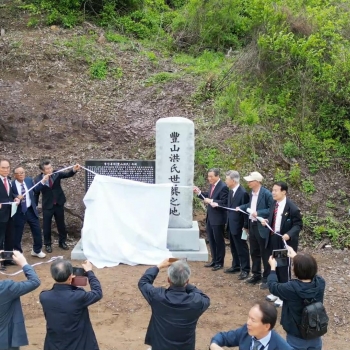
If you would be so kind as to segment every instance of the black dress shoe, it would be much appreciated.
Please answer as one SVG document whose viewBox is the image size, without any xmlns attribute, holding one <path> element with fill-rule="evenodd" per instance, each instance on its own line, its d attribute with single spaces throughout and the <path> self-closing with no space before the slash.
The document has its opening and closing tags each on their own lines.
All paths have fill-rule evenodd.
<svg viewBox="0 0 350 350">
<path fill-rule="evenodd" d="M 59 245 L 60 248 L 65 250 L 69 250 L 69 248 L 65 242 L 61 243 Z"/>
<path fill-rule="evenodd" d="M 45 249 L 47 253 L 52 253 L 52 246 L 50 245 L 45 245 Z"/>
<path fill-rule="evenodd" d="M 254 276 L 250 277 L 250 278 L 246 280 L 246 283 L 253 284 L 255 284 L 262 280 L 261 276 Z"/>
<path fill-rule="evenodd" d="M 214 267 L 215 265 L 215 264 L 212 260 L 212 262 L 206 264 L 203 266 L 209 268 L 210 267 Z"/>
<path fill-rule="evenodd" d="M 238 273 L 242 270 L 239 268 L 234 268 L 232 267 L 227 269 L 223 272 L 225 273 L 232 274 Z"/>
<path fill-rule="evenodd" d="M 223 268 L 223 266 L 221 265 L 215 265 L 212 269 L 212 271 L 216 271 Z"/>
<path fill-rule="evenodd" d="M 238 280 L 243 280 L 249 277 L 249 273 L 245 271 L 242 271 L 238 278 Z"/>
</svg>

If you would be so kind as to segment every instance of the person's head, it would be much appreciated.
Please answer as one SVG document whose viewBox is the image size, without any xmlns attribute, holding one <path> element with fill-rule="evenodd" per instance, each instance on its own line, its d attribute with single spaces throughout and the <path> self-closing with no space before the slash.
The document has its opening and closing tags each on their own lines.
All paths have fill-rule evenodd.
<svg viewBox="0 0 350 350">
<path fill-rule="evenodd" d="M 5 177 L 9 176 L 10 172 L 10 163 L 7 159 L 3 158 L 0 158 L 0 175 L 4 177 Z"/>
<path fill-rule="evenodd" d="M 220 178 L 220 172 L 218 168 L 211 168 L 213 169 L 209 169 L 208 174 L 208 180 L 211 185 L 215 184 Z"/>
<path fill-rule="evenodd" d="M 312 280 L 315 276 L 317 273 L 318 268 L 317 263 L 315 259 L 312 255 L 305 253 L 301 253 L 297 252 L 299 253 L 293 258 L 293 268 L 295 276 L 300 280 Z"/>
<path fill-rule="evenodd" d="M 273 329 L 276 323 L 277 319 L 277 310 L 275 306 L 271 303 L 264 301 L 258 301 L 250 310 L 248 315 L 247 326 L 248 330 L 248 334 L 257 338 L 260 339 L 266 336 L 269 332 L 269 331 Z"/>
<path fill-rule="evenodd" d="M 252 172 L 247 176 L 243 178 L 247 181 L 247 182 L 250 189 L 252 189 L 255 193 L 261 186 L 261 182 L 263 181 L 263 177 L 260 173 L 255 171 L 256 172 Z"/>
<path fill-rule="evenodd" d="M 187 285 L 188 284 L 191 272 L 190 268 L 186 261 L 182 260 L 178 260 L 170 265 L 168 269 L 168 281 L 172 286 L 179 287 L 183 287 Z"/>
<path fill-rule="evenodd" d="M 225 182 L 230 189 L 232 189 L 239 184 L 240 180 L 240 176 L 238 172 L 234 170 L 230 170 L 226 173 L 226 177 Z"/>
<path fill-rule="evenodd" d="M 57 283 L 66 284 L 71 284 L 73 278 L 74 278 L 72 265 L 68 260 L 62 259 L 57 259 L 51 263 L 51 273 L 52 277 Z"/>
<path fill-rule="evenodd" d="M 44 175 L 51 174 L 53 170 L 53 168 L 49 159 L 45 159 L 40 162 L 39 167 L 42 172 Z"/>
<path fill-rule="evenodd" d="M 24 171 L 23 167 L 19 166 L 15 168 L 14 168 L 13 172 L 15 179 L 21 183 L 24 181 L 25 175 L 25 169 Z"/>
<path fill-rule="evenodd" d="M 278 202 L 282 201 L 286 196 L 288 191 L 288 184 L 282 181 L 277 181 L 279 182 L 275 182 L 272 189 L 272 193 L 273 199 L 277 201 Z"/>
</svg>

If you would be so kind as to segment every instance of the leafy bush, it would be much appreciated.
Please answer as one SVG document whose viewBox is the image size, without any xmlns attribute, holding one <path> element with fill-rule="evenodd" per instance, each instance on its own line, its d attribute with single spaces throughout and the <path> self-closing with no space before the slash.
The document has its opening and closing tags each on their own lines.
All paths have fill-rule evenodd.
<svg viewBox="0 0 350 350">
<path fill-rule="evenodd" d="M 106 78 L 108 73 L 108 69 L 106 61 L 102 60 L 98 60 L 94 62 L 93 62 L 90 68 L 90 74 L 93 79 L 98 79 L 102 80 Z"/>
</svg>

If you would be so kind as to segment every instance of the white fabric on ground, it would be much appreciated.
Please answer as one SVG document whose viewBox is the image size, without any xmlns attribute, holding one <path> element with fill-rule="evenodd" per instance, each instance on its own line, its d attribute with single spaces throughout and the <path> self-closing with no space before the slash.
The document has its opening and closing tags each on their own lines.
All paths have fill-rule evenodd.
<svg viewBox="0 0 350 350">
<path fill-rule="evenodd" d="M 86 208 L 82 236 L 84 255 L 98 268 L 115 266 L 121 263 L 132 265 L 141 264 L 154 265 L 173 255 L 166 247 L 169 216 L 169 206 L 171 195 L 171 184 L 148 184 L 101 175 L 96 175 L 84 198 Z"/>
</svg>

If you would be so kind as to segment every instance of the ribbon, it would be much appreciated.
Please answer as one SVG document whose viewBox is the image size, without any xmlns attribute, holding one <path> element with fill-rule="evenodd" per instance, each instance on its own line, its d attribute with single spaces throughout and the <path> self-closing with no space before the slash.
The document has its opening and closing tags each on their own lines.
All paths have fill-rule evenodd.
<svg viewBox="0 0 350 350">
<path fill-rule="evenodd" d="M 83 166 L 81 166 L 81 168 L 95 175 L 99 175 L 98 174 L 89 169 L 88 169 Z"/>
<path fill-rule="evenodd" d="M 45 262 L 39 262 L 32 265 L 29 265 L 33 267 L 38 265 L 50 263 L 56 260 L 57 259 L 63 259 L 63 256 L 56 256 L 58 257 L 53 257 L 49 260 Z M 23 270 L 23 269 L 20 270 L 14 273 L 10 274 L 5 273 L 1 271 L 0 270 L 0 274 L 8 276 L 14 276 L 19 274 L 24 271 Z"/>
</svg>

